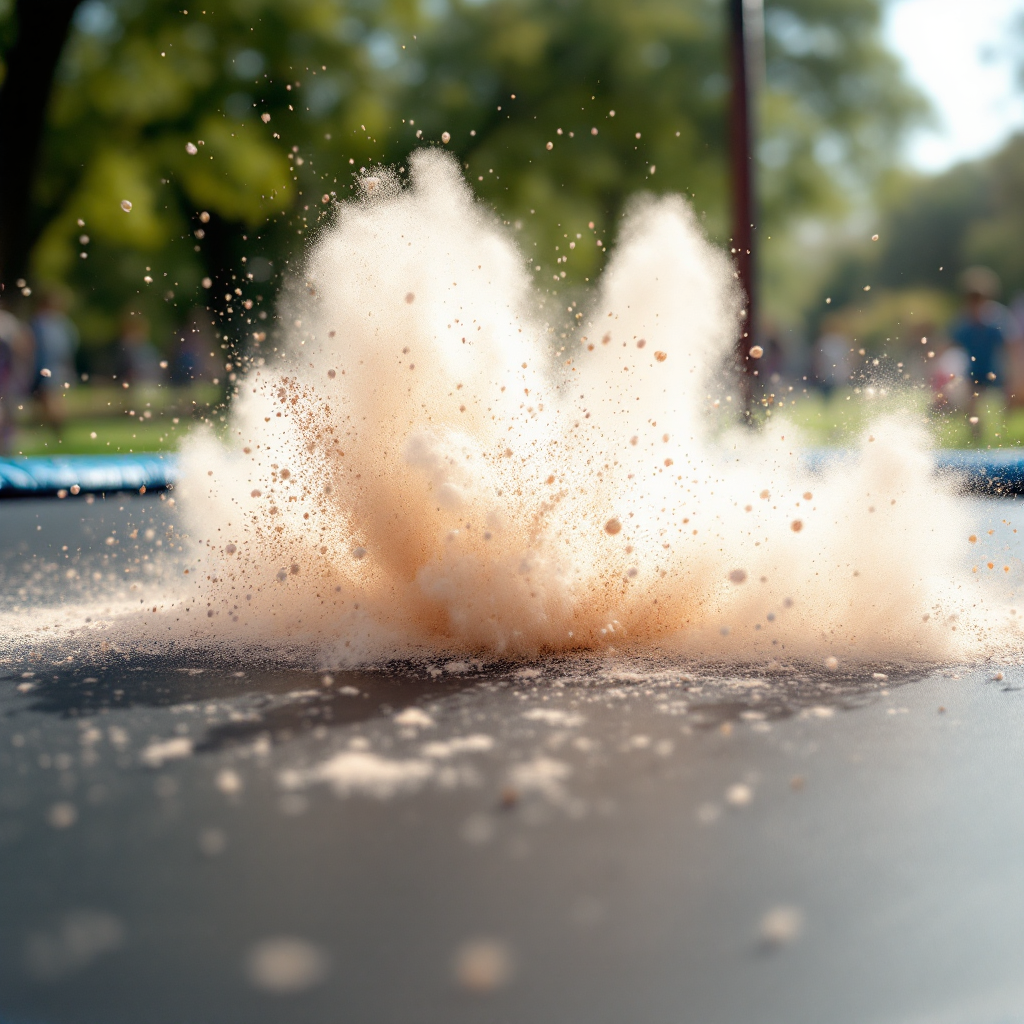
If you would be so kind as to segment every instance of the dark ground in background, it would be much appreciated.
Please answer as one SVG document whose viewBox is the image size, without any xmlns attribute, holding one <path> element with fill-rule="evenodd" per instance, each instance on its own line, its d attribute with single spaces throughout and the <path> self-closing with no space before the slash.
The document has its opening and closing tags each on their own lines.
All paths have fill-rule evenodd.
<svg viewBox="0 0 1024 1024">
<path fill-rule="evenodd" d="M 659 667 L 638 678 L 613 678 L 615 666 L 544 665 L 541 680 L 498 671 L 432 677 L 421 671 L 338 674 L 325 688 L 320 675 L 248 665 L 150 662 L 55 668 L 42 664 L 0 664 L 0 1020 L 7 1024 L 139 1024 L 505 1022 L 994 1022 L 1024 1020 L 1024 672 L 1015 666 L 943 670 L 923 676 L 883 665 L 891 679 L 785 671 L 703 674 Z M 101 543 L 111 529 L 166 525 L 174 512 L 151 496 L 84 501 L 1 503 L 0 611 L 84 595 L 92 575 L 124 571 Z M 493 736 L 494 749 L 444 760 L 423 789 L 385 799 L 336 795 L 322 784 L 291 795 L 280 786 L 281 771 L 318 764 L 358 738 L 389 759 L 417 757 L 424 743 L 470 734 Z M 251 985 L 244 966 L 254 942 L 283 934 L 318 944 L 330 961 L 326 980 L 297 995 L 270 995 Z M 69 912 L 110 914 L 124 931 L 119 948 L 65 961 L 43 978 L 31 951 L 58 940 Z M 484 996 L 460 989 L 452 970 L 457 948 L 476 937 L 498 940 L 516 965 L 510 983 Z M 758 933 L 764 914 L 779 905 L 798 909 L 805 925 L 794 941 L 768 947 Z M 569 775 L 546 786 L 520 786 L 513 807 L 501 798 L 521 766 L 557 761 Z M 194 755 L 147 768 L 140 759 L 149 742 L 182 734 L 195 743 Z M 1009 501 L 977 504 L 979 527 L 1008 534 Z M 436 726 L 403 730 L 393 712 L 414 703 L 429 710 Z M 236 771 L 244 787 L 233 796 L 216 785 L 223 769 Z M 54 805 L 74 806 L 74 825 L 53 827 Z M 737 783 L 749 788 L 750 804 L 734 806 L 726 795 Z"/>
</svg>

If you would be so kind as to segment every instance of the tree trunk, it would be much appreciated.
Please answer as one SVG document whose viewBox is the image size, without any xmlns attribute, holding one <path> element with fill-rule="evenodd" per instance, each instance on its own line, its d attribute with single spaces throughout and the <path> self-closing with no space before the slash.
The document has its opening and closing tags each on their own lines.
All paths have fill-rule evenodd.
<svg viewBox="0 0 1024 1024">
<path fill-rule="evenodd" d="M 44 135 L 46 115 L 55 72 L 79 0 L 18 0 L 15 13 L 17 32 L 15 42 L 6 55 L 6 75 L 0 93 L 0 278 L 5 290 L 25 274 L 30 253 L 39 231 L 31 217 L 31 190 Z"/>
</svg>

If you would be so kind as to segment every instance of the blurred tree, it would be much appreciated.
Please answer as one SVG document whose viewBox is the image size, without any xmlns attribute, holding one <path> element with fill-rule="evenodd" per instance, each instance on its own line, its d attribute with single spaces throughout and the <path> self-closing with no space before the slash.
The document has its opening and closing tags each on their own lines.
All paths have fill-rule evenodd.
<svg viewBox="0 0 1024 1024">
<path fill-rule="evenodd" d="M 34 272 L 37 279 L 70 283 L 84 301 L 78 312 L 86 344 L 103 345 L 111 340 L 122 309 L 128 304 L 146 311 L 163 339 L 193 304 L 210 304 L 230 337 L 254 326 L 255 317 L 235 290 L 268 283 L 309 223 L 311 206 L 322 207 L 315 156 L 332 152 L 332 133 L 373 108 L 381 82 L 368 82 L 375 70 L 361 39 L 366 27 L 333 0 L 238 0 L 215 11 L 185 10 L 167 0 L 85 0 L 76 12 L 73 31 L 58 72 L 42 165 L 33 190 Z M 351 149 L 362 155 L 367 147 L 364 137 Z"/>
<path fill-rule="evenodd" d="M 5 9 L 5 29 L 17 27 L 12 41 L 5 39 L 5 61 L 3 85 L 0 89 L 0 137 L 4 142 L 0 149 L 0 282 L 10 283 L 25 272 L 32 241 L 29 226 L 29 204 L 32 180 L 36 169 L 55 69 L 60 58 L 74 11 L 80 0 L 19 0 L 14 17 Z"/>
<path fill-rule="evenodd" d="M 904 80 L 899 58 L 885 48 L 881 31 L 883 5 L 873 0 L 769 0 L 766 5 L 767 73 L 768 80 L 760 155 L 763 166 L 765 229 L 779 228 L 809 212 L 842 212 L 869 198 L 888 171 L 898 163 L 900 143 L 908 127 L 928 117 L 927 101 Z"/>
<path fill-rule="evenodd" d="M 877 254 L 877 270 L 872 276 L 881 286 L 902 287 L 927 285 L 940 289 L 952 287 L 958 274 L 969 262 L 964 243 L 971 224 L 986 215 L 992 202 L 983 165 L 967 163 L 931 178 L 915 175 L 900 176 L 882 198 L 883 217 L 882 244 Z"/>
<path fill-rule="evenodd" d="M 70 283 L 80 297 L 78 317 L 88 344 L 109 341 L 125 304 L 144 309 L 163 334 L 207 295 L 228 338 L 257 330 L 256 313 L 240 303 L 270 296 L 274 276 L 301 246 L 331 196 L 348 194 L 352 174 L 377 159 L 401 165 L 411 147 L 438 142 L 445 131 L 474 188 L 515 230 L 541 281 L 579 284 L 599 271 L 627 196 L 641 189 L 689 194 L 713 237 L 727 243 L 724 8 L 720 0 L 294 0 L 227 0 L 209 11 L 158 0 L 83 0 L 59 66 L 42 158 L 28 210 L 36 278 Z M 768 74 L 761 147 L 765 230 L 778 231 L 808 214 L 838 211 L 851 188 L 865 194 L 894 158 L 897 135 L 922 109 L 879 37 L 882 0 L 769 0 L 767 15 Z"/>
<path fill-rule="evenodd" d="M 476 188 L 510 220 L 519 222 L 546 275 L 560 255 L 565 277 L 565 246 L 578 234 L 587 242 L 568 259 L 568 278 L 593 275 L 604 259 L 594 235 L 606 242 L 628 196 L 639 190 L 675 191 L 690 195 L 715 239 L 727 243 L 726 131 L 725 8 L 719 0 L 636 0 L 628 5 L 612 0 L 500 0 L 488 3 L 439 1 L 438 16 L 425 22 L 411 59 L 422 62 L 423 84 L 406 105 L 429 137 L 448 130 Z M 922 100 L 902 79 L 897 59 L 882 47 L 879 0 L 769 0 L 766 14 L 768 73 L 762 109 L 762 230 L 771 234 L 810 214 L 841 212 L 851 188 L 864 197 L 895 159 L 900 133 L 926 110 Z"/>
<path fill-rule="evenodd" d="M 831 297 L 830 307 L 818 300 L 810 327 L 814 331 L 823 315 L 845 309 L 844 316 L 873 307 L 877 293 L 918 295 L 923 288 L 945 294 L 947 307 L 954 308 L 959 275 L 968 266 L 979 263 L 991 266 L 1002 278 L 1004 299 L 1009 301 L 1024 292 L 1024 249 L 1019 241 L 1024 235 L 1024 134 L 1010 138 L 996 154 L 984 159 L 962 163 L 941 174 L 932 176 L 903 173 L 893 175 L 880 196 L 879 242 L 875 245 L 866 239 L 842 252 L 827 278 L 820 298 Z M 875 334 L 898 334 L 900 325 L 895 317 L 884 332 L 880 325 Z M 864 293 L 865 284 L 874 289 L 871 297 Z"/>
<path fill-rule="evenodd" d="M 984 166 L 986 206 L 985 214 L 972 221 L 965 232 L 963 256 L 967 262 L 989 264 L 1001 275 L 1006 298 L 1024 292 L 1024 167 L 1024 135 L 1015 135 Z"/>
<path fill-rule="evenodd" d="M 875 245 L 864 239 L 841 248 L 809 308 L 808 327 L 814 334 L 825 316 L 840 313 L 851 323 L 874 317 L 873 337 L 898 335 L 912 308 L 926 306 L 920 296 L 930 289 L 932 305 L 950 310 L 956 307 L 958 279 L 965 267 L 979 263 L 991 266 L 1001 277 L 1005 301 L 1017 300 L 1024 292 L 1024 198 L 1024 133 L 1011 136 L 993 156 L 961 163 L 936 176 L 897 171 L 883 175 L 876 197 L 880 241 Z M 1017 61 L 1017 89 L 1024 92 L 1024 13 L 1017 14 L 1003 54 Z M 889 314 L 903 302 L 907 315 Z M 863 291 L 865 285 L 872 285 L 871 298 Z"/>
</svg>

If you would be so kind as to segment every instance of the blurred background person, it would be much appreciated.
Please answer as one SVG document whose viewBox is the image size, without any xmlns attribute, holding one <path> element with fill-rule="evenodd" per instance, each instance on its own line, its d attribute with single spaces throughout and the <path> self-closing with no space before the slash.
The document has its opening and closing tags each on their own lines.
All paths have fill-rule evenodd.
<svg viewBox="0 0 1024 1024">
<path fill-rule="evenodd" d="M 764 353 L 759 362 L 759 369 L 764 383 L 771 384 L 776 384 L 780 382 L 785 366 L 786 353 L 779 339 L 778 327 L 771 324 L 765 329 L 762 344 Z"/>
<path fill-rule="evenodd" d="M 1008 344 L 1006 351 L 1006 371 L 1005 394 L 1007 410 L 1024 407 L 1024 292 L 1018 292 L 1009 307 L 1014 322 L 1019 332 L 1018 342 Z"/>
<path fill-rule="evenodd" d="M 160 363 L 160 356 L 150 339 L 150 327 L 148 319 L 139 312 L 129 310 L 122 315 L 116 362 L 118 379 L 134 384 L 155 385 L 161 380 L 163 373 Z"/>
<path fill-rule="evenodd" d="M 1006 378 L 1009 345 L 1021 346 L 1021 331 L 1008 308 L 996 301 L 1001 285 L 998 275 L 989 267 L 973 266 L 966 269 L 960 277 L 963 306 L 962 312 L 951 324 L 949 332 L 951 339 L 966 353 L 968 389 L 966 410 L 974 436 L 980 436 L 979 400 L 989 388 L 1001 387 Z"/>
<path fill-rule="evenodd" d="M 66 312 L 67 303 L 63 294 L 56 289 L 49 289 L 41 295 L 30 325 L 35 349 L 35 378 L 33 390 L 41 402 L 45 419 L 60 437 L 66 415 L 63 400 L 63 393 L 74 384 L 76 379 L 75 358 L 79 345 L 79 331 Z"/>
<path fill-rule="evenodd" d="M 187 322 L 177 334 L 177 350 L 173 367 L 173 378 L 177 383 L 188 384 L 198 380 L 211 379 L 218 375 L 219 365 L 212 353 L 216 342 L 210 322 L 210 315 L 208 311 L 197 306 L 192 311 Z"/>
<path fill-rule="evenodd" d="M 926 330 L 929 338 L 929 351 L 934 352 L 934 357 L 929 359 L 925 351 L 925 372 L 933 393 L 932 408 L 935 412 L 950 413 L 962 411 L 968 408 L 970 393 L 972 389 L 969 357 L 965 349 L 943 334 L 937 333 L 934 327 L 928 326 Z"/>
<path fill-rule="evenodd" d="M 11 453 L 15 419 L 14 414 L 19 398 L 24 397 L 26 368 L 31 365 L 33 346 L 30 330 L 13 314 L 0 306 L 0 456 Z"/>
<path fill-rule="evenodd" d="M 813 357 L 813 373 L 822 391 L 827 399 L 836 388 L 848 386 L 852 369 L 850 339 L 840 329 L 837 321 L 833 317 L 824 321 L 822 325 L 822 334 L 815 345 Z"/>
</svg>

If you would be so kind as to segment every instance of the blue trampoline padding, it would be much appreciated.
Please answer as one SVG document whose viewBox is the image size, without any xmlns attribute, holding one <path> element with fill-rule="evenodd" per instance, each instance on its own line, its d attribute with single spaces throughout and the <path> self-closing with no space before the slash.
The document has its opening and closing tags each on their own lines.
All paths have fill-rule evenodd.
<svg viewBox="0 0 1024 1024">
<path fill-rule="evenodd" d="M 1024 493 L 1024 447 L 991 450 L 956 449 L 938 450 L 933 453 L 935 469 L 938 474 L 957 478 L 964 489 L 972 492 L 1008 495 Z M 831 464 L 855 457 L 855 452 L 843 449 L 822 449 L 809 449 L 805 454 L 805 461 L 811 472 L 819 472 Z"/>
<path fill-rule="evenodd" d="M 943 450 L 935 453 L 936 470 L 940 473 L 956 474 L 962 478 L 966 487 L 973 491 L 997 494 L 1024 494 L 1024 448 L 1011 449 L 979 450 Z"/>
<path fill-rule="evenodd" d="M 80 493 L 134 490 L 157 490 L 172 486 L 178 478 L 179 467 L 177 454 L 167 452 L 123 455 L 82 455 L 0 458 L 0 497 L 48 495 L 77 486 Z M 998 494 L 1024 494 L 1024 448 L 988 450 L 939 450 L 934 453 L 936 472 L 958 476 L 966 489 L 976 492 Z M 812 449 L 805 453 L 806 465 L 813 471 L 820 471 L 831 463 L 852 457 L 852 452 L 840 449 Z"/>
<path fill-rule="evenodd" d="M 48 495 L 78 487 L 79 493 L 96 492 L 111 492 L 142 489 L 155 490 L 170 487 L 177 479 L 178 463 L 176 454 L 169 452 L 120 455 L 80 455 L 25 457 L 0 457 L 0 497 Z"/>
</svg>

